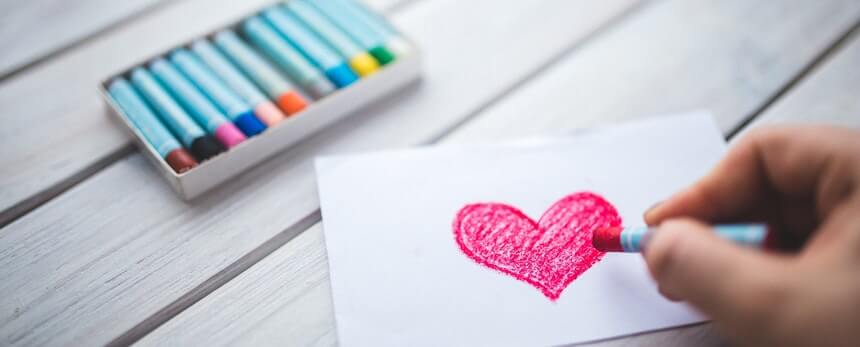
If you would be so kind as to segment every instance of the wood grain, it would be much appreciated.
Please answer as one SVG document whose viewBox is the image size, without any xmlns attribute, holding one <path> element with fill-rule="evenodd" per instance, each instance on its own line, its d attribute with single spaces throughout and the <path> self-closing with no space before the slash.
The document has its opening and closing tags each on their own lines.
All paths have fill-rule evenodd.
<svg viewBox="0 0 860 347">
<path fill-rule="evenodd" d="M 83 43 L 32 68 L 0 82 L 0 120 L 4 125 L 0 130 L 0 227 L 128 154 L 130 142 L 123 132 L 109 120 L 97 88 L 101 80 L 148 57 L 200 35 L 275 1 L 271 0 L 191 0 L 175 3 Z M 65 1 L 39 0 L 36 6 L 42 11 L 60 11 L 68 6 Z M 125 1 L 77 0 L 91 7 L 99 3 L 111 3 L 103 9 L 109 14 L 121 8 Z M 375 8 L 385 9 L 411 2 L 406 0 L 369 0 Z M 71 17 L 83 16 L 86 9 L 74 7 Z M 28 2 L 10 2 L 2 6 L 30 6 Z M 19 14 L 16 18 L 33 20 L 29 15 Z M 43 30 L 59 30 L 58 27 L 48 26 Z M 58 24 L 80 19 L 62 19 Z M 133 0 L 132 4 L 154 0 Z M 90 8 L 87 17 L 94 17 Z M 3 49 L 0 54 L 12 54 Z M 61 12 L 57 18 L 66 18 Z M 85 18 L 94 22 L 99 19 Z"/>
<path fill-rule="evenodd" d="M 239 276 L 139 341 L 135 346 L 192 345 L 222 346 L 237 345 L 270 346 L 287 344 L 298 346 L 334 346 L 337 342 L 323 232 L 320 224 L 309 229 Z M 718 346 L 726 344 L 709 324 L 704 324 L 631 336 L 575 346 L 605 347 L 610 346 Z"/>
<path fill-rule="evenodd" d="M 0 83 L 0 103 L 5 111 L 0 115 L 5 126 L 0 129 L 2 141 L 0 160 L 0 225 L 111 163 L 128 143 L 125 134 L 109 120 L 97 89 L 98 83 L 110 75 L 176 44 L 204 33 L 220 24 L 231 21 L 238 13 L 246 13 L 269 2 L 268 0 L 228 1 L 197 0 L 178 3 L 132 22 L 107 35 L 97 38 Z M 205 10 L 206 16 L 196 15 Z"/>
<path fill-rule="evenodd" d="M 110 27 L 115 26 L 164 1 L 162 0 L 127 0 L 123 1 L 101 0 L 32 0 L 28 1 L 8 1 L 0 3 L 0 48 L 0 79 L 12 72 L 21 69 L 58 51 L 75 44 Z"/>
<path fill-rule="evenodd" d="M 559 90 L 585 90 L 590 85 L 600 86 L 600 80 L 576 78 L 588 71 L 596 71 L 620 79 L 627 74 L 615 71 L 615 66 L 634 65 L 623 70 L 668 69 L 661 60 L 618 63 L 614 55 L 637 42 L 660 43 L 660 48 L 674 56 L 694 58 L 703 56 L 688 51 L 702 49 L 695 41 L 706 40 L 715 47 L 732 48 L 742 44 L 753 52 L 764 51 L 755 44 L 770 46 L 780 25 L 760 31 L 753 18 L 774 16 L 755 3 L 739 1 L 701 1 L 691 5 L 679 0 L 652 6 L 569 56 L 476 116 L 475 120 L 454 131 L 445 141 L 499 140 L 522 135 L 564 131 L 577 127 L 579 104 L 584 103 L 595 109 L 622 111 L 628 106 L 617 106 L 614 89 L 608 88 L 598 95 L 589 94 L 595 101 L 563 96 Z M 141 340 L 140 345 L 187 344 L 234 344 L 277 345 L 292 342 L 331 345 L 336 344 L 328 281 L 319 282 L 320 276 L 327 277 L 320 226 L 315 226 Z M 798 68 L 782 70 L 783 77 L 774 76 L 769 67 L 751 63 L 765 58 L 755 55 L 716 54 L 703 65 L 696 61 L 672 62 L 676 69 L 662 75 L 664 79 L 631 78 L 638 85 L 626 86 L 625 90 L 639 90 L 625 93 L 635 101 L 655 98 L 653 111 L 672 111 L 674 105 L 702 103 L 730 115 L 751 113 L 782 85 L 770 84 L 770 92 L 760 91 L 756 100 L 750 100 L 746 89 L 734 85 L 766 74 L 770 80 L 788 81 L 804 62 L 780 63 Z M 783 96 L 762 118 L 779 117 L 770 113 L 792 114 L 796 106 L 798 117 L 810 110 L 825 110 L 832 115 L 858 115 L 860 104 L 856 97 L 860 87 L 856 72 L 860 70 L 860 44 L 855 41 L 820 66 L 794 90 Z M 586 346 L 718 346 L 726 344 L 709 323 L 598 342 Z M 783 21 L 813 23 L 822 13 L 812 13 L 797 0 L 788 4 L 792 10 L 778 9 Z M 764 71 L 745 69 L 742 76 L 728 79 L 702 72 L 708 65 L 731 71 L 731 64 L 760 66 Z M 651 86 L 669 84 L 677 80 L 690 91 L 665 98 L 662 90 Z M 848 19 L 827 34 L 819 33 L 820 41 L 833 41 L 852 21 Z M 857 8 L 845 2 L 830 2 L 825 13 Z M 768 56 L 792 55 L 792 44 L 784 37 L 780 55 L 771 50 Z M 581 126 L 608 123 L 615 119 L 601 120 L 585 117 Z M 698 81 L 706 86 L 713 99 L 698 90 Z M 703 10 L 719 20 L 702 21 Z M 526 111 L 528 105 L 544 110 L 556 110 L 549 112 Z M 300 293 L 283 291 L 291 284 L 298 288 Z M 784 35 L 794 35 L 795 29 L 789 24 Z M 721 122 L 726 132 L 732 129 L 731 122 Z M 503 124 L 486 121 L 486 117 L 494 117 Z M 637 114 L 629 113 L 617 119 L 633 118 Z M 822 107 L 833 104 L 842 105 L 829 110 Z M 657 104 L 661 101 L 667 104 L 663 110 Z M 505 109 L 512 105 L 520 107 L 512 111 Z M 682 31 L 685 40 L 675 38 Z M 313 269 L 303 264 L 314 263 Z M 815 52 L 807 52 L 810 60 Z M 717 39 L 715 32 L 726 39 Z M 838 122 L 848 119 L 840 116 Z M 579 73 L 562 75 L 571 71 Z"/>
<path fill-rule="evenodd" d="M 212 294 L 203 299 L 196 305 L 138 342 L 137 346 L 192 345 L 226 346 L 231 345 L 272 345 L 277 341 L 296 346 L 319 345 L 331 345 L 335 343 L 334 320 L 330 297 L 331 293 L 328 278 L 328 268 L 321 225 L 317 224 L 300 235 Z M 212 319 L 212 308 L 220 307 L 216 319 Z M 258 282 L 265 278 L 265 286 Z M 230 317 L 229 324 L 224 318 Z"/>
<path fill-rule="evenodd" d="M 395 22 L 424 49 L 426 79 L 420 84 L 362 112 L 255 169 L 192 204 L 182 203 L 138 154 L 119 161 L 0 231 L 0 344 L 48 344 L 73 345 L 106 343 L 135 328 L 144 320 L 166 321 L 173 313 L 162 308 L 191 303 L 229 280 L 239 261 L 256 261 L 242 257 L 287 237 L 293 225 L 316 213 L 317 205 L 311 158 L 321 153 L 367 150 L 421 143 L 437 137 L 513 87 L 634 4 L 632 0 L 615 0 L 595 2 L 554 0 L 516 2 L 437 0 L 398 6 Z M 480 19 L 481 25 L 475 25 L 474 14 L 493 6 L 495 15 Z M 139 40 L 150 40 L 141 32 Z M 532 23 L 523 27 L 511 23 Z"/>
<path fill-rule="evenodd" d="M 769 107 L 762 115 L 756 118 L 749 128 L 775 124 L 793 123 L 798 124 L 822 124 L 860 128 L 860 33 L 855 33 L 851 38 L 821 65 L 814 70 L 795 87 L 782 98 Z"/>
<path fill-rule="evenodd" d="M 649 115 L 656 115 L 700 109 L 712 110 L 722 131 L 728 132 L 750 117 L 787 83 L 803 72 L 816 56 L 844 34 L 860 19 L 860 2 L 847 0 L 823 1 L 812 5 L 806 0 L 793 0 L 763 3 L 740 0 L 721 1 L 667 1 L 655 4 L 629 22 L 549 70 L 517 94 L 494 105 L 481 117 L 450 137 L 451 141 L 462 142 L 480 141 L 513 136 L 535 136 L 551 131 L 565 131 Z M 527 114 L 531 122 L 517 122 Z"/>
</svg>

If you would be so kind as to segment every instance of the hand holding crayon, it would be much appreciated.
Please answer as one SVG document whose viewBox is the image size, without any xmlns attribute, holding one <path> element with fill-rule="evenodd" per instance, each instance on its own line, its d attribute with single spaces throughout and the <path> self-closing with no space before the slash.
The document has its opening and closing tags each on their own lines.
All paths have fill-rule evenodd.
<svg viewBox="0 0 860 347">
<path fill-rule="evenodd" d="M 665 296 L 677 300 L 685 300 L 713 319 L 716 325 L 729 335 L 752 345 L 839 345 L 845 341 L 860 341 L 860 250 L 860 142 L 860 131 L 826 127 L 780 127 L 753 132 L 736 143 L 723 160 L 704 178 L 646 213 L 645 222 L 657 228 L 648 244 L 644 255 L 650 271 Z M 719 236 L 719 229 L 705 224 L 751 220 L 765 221 L 782 245 L 800 249 L 798 253 L 763 252 L 736 245 Z"/>
</svg>

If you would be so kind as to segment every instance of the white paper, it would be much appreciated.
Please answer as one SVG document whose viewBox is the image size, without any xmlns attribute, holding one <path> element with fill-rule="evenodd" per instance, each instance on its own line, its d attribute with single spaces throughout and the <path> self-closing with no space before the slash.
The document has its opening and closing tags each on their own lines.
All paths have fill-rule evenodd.
<svg viewBox="0 0 860 347">
<path fill-rule="evenodd" d="M 626 225 L 643 225 L 641 215 L 647 208 L 705 174 L 724 152 L 725 142 L 712 120 L 705 114 L 667 117 L 589 132 L 576 137 L 510 145 L 486 145 L 441 147 L 318 159 L 317 164 L 318 180 L 339 342 L 345 346 L 535 346 L 577 343 L 698 322 L 704 319 L 686 305 L 668 301 L 659 295 L 639 254 L 609 254 L 568 286 L 554 303 L 533 286 L 483 266 L 464 255 L 455 242 L 452 225 L 456 212 L 467 204 L 478 202 L 498 202 L 516 206 L 535 221 L 557 200 L 576 191 L 590 191 L 600 194 L 615 206 Z"/>
</svg>

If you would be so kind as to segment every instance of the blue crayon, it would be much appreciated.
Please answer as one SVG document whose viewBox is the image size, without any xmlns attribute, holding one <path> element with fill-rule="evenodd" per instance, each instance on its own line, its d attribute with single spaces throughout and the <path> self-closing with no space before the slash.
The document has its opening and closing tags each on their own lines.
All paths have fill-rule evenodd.
<svg viewBox="0 0 860 347">
<path fill-rule="evenodd" d="M 647 245 L 655 230 L 654 228 L 646 227 L 609 227 L 595 230 L 592 237 L 593 246 L 598 250 L 608 252 L 641 252 Z M 715 234 L 736 244 L 758 248 L 764 247 L 768 239 L 768 229 L 766 225 L 762 224 L 736 224 L 734 225 L 719 225 L 713 226 Z"/>
<path fill-rule="evenodd" d="M 324 0 L 331 2 L 336 2 L 351 16 L 362 22 L 371 28 L 377 35 L 381 35 L 385 41 L 386 48 L 397 56 L 404 56 L 410 54 L 411 51 L 410 46 L 401 36 L 384 18 L 370 10 L 364 5 L 351 0 Z"/>
<path fill-rule="evenodd" d="M 272 26 L 259 17 L 251 17 L 242 24 L 243 31 L 253 44 L 259 48 L 275 61 L 293 80 L 297 82 L 317 100 L 333 92 L 335 87 L 323 74 L 320 70 L 313 65 L 302 53 L 285 41 Z"/>
<path fill-rule="evenodd" d="M 245 135 L 222 114 L 194 84 L 186 78 L 170 63 L 160 58 L 150 63 L 150 69 L 157 78 L 185 108 L 192 116 L 209 134 L 213 135 L 228 149 L 237 145 L 246 139 Z"/>
<path fill-rule="evenodd" d="M 191 53 L 184 49 L 177 49 L 171 54 L 170 59 L 175 65 L 221 109 L 246 136 L 250 137 L 258 134 L 265 130 L 266 126 L 256 117 L 250 105 L 223 83 L 218 76 L 201 62 Z"/>
<path fill-rule="evenodd" d="M 305 57 L 316 65 L 337 87 L 341 88 L 353 83 L 359 79 L 358 75 L 350 68 L 344 58 L 339 55 L 299 21 L 282 7 L 274 6 L 263 11 L 262 16 L 280 33 L 279 37 L 286 40 L 300 51 Z"/>
<path fill-rule="evenodd" d="M 192 44 L 192 50 L 210 68 L 233 90 L 243 98 L 246 102 L 254 107 L 254 111 L 258 118 L 259 118 L 270 127 L 282 121 L 286 116 L 250 81 L 225 57 L 218 51 L 216 47 L 206 40 L 198 40 Z"/>
<path fill-rule="evenodd" d="M 268 94 L 272 99 L 276 101 L 283 111 L 292 114 L 300 111 L 305 108 L 307 103 L 292 84 L 284 78 L 262 57 L 255 51 L 241 40 L 233 31 L 225 30 L 215 35 L 213 41 L 240 69 Z"/>
<path fill-rule="evenodd" d="M 198 164 L 191 154 L 186 151 L 179 142 L 159 120 L 134 89 L 125 79 L 120 78 L 111 82 L 108 87 L 108 92 L 122 111 L 122 116 L 129 120 L 143 136 L 148 144 L 164 159 L 175 172 L 180 173 L 190 170 Z"/>
<path fill-rule="evenodd" d="M 310 3 L 345 32 L 359 44 L 363 49 L 367 51 L 382 65 L 388 64 L 395 60 L 396 55 L 385 46 L 385 37 L 383 33 L 379 33 L 353 13 L 349 7 L 336 0 L 315 0 Z"/>
<path fill-rule="evenodd" d="M 201 161 L 208 159 L 224 151 L 224 147 L 201 128 L 169 94 L 148 71 L 142 68 L 135 68 L 131 74 L 131 81 L 134 86 L 156 111 L 162 121 L 185 146 L 190 149 L 196 158 Z"/>
<path fill-rule="evenodd" d="M 319 36 L 344 58 L 348 61 L 350 67 L 362 77 L 370 75 L 379 70 L 379 62 L 367 52 L 361 49 L 350 37 L 334 24 L 307 1 L 303 0 L 292 0 L 286 2 L 285 5 L 289 12 L 297 17 L 304 24 Z"/>
</svg>

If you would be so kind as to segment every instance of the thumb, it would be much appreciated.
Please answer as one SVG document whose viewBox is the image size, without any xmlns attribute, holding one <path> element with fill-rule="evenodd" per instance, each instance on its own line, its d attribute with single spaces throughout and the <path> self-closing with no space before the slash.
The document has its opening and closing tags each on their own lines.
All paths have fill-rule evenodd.
<svg viewBox="0 0 860 347">
<path fill-rule="evenodd" d="M 735 245 L 717 236 L 709 226 L 690 219 L 676 219 L 663 222 L 648 243 L 645 256 L 650 272 L 658 284 L 662 293 L 668 297 L 687 301 L 712 319 L 736 326 L 736 330 L 744 330 L 746 322 L 757 322 L 764 317 L 770 316 L 786 296 L 787 282 L 790 278 L 788 259 Z"/>
</svg>

